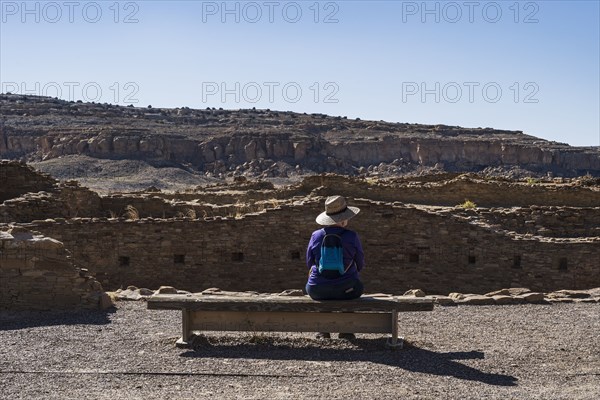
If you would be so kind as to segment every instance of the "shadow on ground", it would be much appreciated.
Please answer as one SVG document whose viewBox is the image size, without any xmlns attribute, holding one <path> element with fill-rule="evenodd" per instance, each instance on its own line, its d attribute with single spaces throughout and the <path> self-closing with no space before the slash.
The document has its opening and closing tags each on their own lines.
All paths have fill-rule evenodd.
<svg viewBox="0 0 600 400">
<path fill-rule="evenodd" d="M 247 358 L 281 360 L 332 361 L 372 362 L 400 368 L 408 371 L 441 376 L 449 376 L 461 379 L 481 382 L 489 385 L 506 386 L 516 386 L 517 378 L 507 375 L 487 373 L 460 363 L 456 360 L 485 359 L 484 353 L 479 351 L 449 352 L 437 352 L 407 344 L 403 350 L 391 350 L 385 347 L 385 340 L 373 340 L 361 339 L 353 340 L 349 348 L 343 348 L 327 346 L 327 341 L 313 342 L 309 344 L 303 343 L 302 348 L 291 344 L 255 343 L 213 344 L 205 338 L 200 337 L 195 340 L 193 348 L 182 353 L 181 357 L 196 358 Z"/>
<path fill-rule="evenodd" d="M 0 311 L 0 331 L 10 330 L 14 330 L 44 326 L 67 325 L 102 325 L 110 323 L 109 315 L 115 312 L 114 308 L 105 311 L 95 310 L 61 311 Z"/>
</svg>

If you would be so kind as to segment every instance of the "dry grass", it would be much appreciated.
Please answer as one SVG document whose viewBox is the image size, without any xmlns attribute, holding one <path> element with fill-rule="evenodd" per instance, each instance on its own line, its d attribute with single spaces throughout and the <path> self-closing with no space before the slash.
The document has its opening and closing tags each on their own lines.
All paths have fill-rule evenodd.
<svg viewBox="0 0 600 400">
<path fill-rule="evenodd" d="M 187 208 L 185 212 L 185 217 L 192 219 L 197 219 L 197 214 L 195 210 L 196 209 L 191 208 Z"/>
<path fill-rule="evenodd" d="M 133 206 L 131 205 L 127 205 L 126 209 L 124 216 L 126 218 L 129 220 L 139 220 L 140 218 L 138 210 Z"/>
<path fill-rule="evenodd" d="M 194 208 L 188 208 L 183 211 L 178 211 L 175 215 L 176 218 L 182 218 L 197 219 L 197 214 Z"/>
</svg>

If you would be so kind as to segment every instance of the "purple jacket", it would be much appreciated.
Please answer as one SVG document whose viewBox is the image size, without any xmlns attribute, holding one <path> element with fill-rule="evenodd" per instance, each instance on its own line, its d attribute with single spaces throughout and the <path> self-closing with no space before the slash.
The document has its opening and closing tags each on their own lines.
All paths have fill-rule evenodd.
<svg viewBox="0 0 600 400">
<path fill-rule="evenodd" d="M 313 232 L 307 250 L 306 259 L 307 265 L 310 269 L 310 274 L 308 280 L 308 285 L 319 285 L 323 284 L 328 285 L 339 284 L 351 279 L 359 279 L 359 272 L 364 266 L 364 255 L 360 240 L 356 232 L 341 227 L 333 226 L 320 229 Z M 318 265 L 320 258 L 322 241 L 326 233 L 339 235 L 342 239 L 343 251 L 344 265 L 352 264 L 346 273 L 340 277 L 335 279 L 328 279 L 323 277 L 318 274 Z"/>
</svg>

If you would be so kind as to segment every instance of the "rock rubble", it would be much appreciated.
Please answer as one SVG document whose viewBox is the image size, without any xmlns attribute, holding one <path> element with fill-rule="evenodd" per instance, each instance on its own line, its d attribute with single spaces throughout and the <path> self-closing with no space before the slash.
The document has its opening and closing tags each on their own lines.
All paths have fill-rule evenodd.
<svg viewBox="0 0 600 400">
<path fill-rule="evenodd" d="M 362 296 L 379 297 L 420 297 L 433 299 L 435 304 L 442 306 L 469 305 L 503 305 L 526 304 L 577 303 L 600 303 L 600 288 L 585 290 L 561 290 L 545 293 L 533 292 L 525 288 L 508 288 L 484 294 L 466 294 L 454 292 L 447 295 L 428 295 L 420 289 L 412 289 L 401 295 L 397 295 L 382 293 L 369 293 Z M 173 294 L 197 296 L 208 295 L 239 296 L 245 297 L 252 296 L 270 296 L 274 295 L 285 296 L 306 296 L 301 289 L 287 289 L 279 293 L 261 293 L 253 291 L 238 292 L 222 290 L 218 288 L 209 288 L 201 292 L 195 293 L 176 289 L 170 286 L 163 286 L 156 290 L 131 286 L 124 290 L 108 293 L 117 300 L 145 300 L 154 295 L 167 294 Z"/>
</svg>

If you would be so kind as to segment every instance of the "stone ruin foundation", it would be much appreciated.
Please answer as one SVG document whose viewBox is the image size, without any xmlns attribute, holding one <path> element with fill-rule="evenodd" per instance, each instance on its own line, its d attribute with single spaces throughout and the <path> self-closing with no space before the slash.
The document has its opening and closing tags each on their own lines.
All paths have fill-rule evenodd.
<svg viewBox="0 0 600 400">
<path fill-rule="evenodd" d="M 157 190 L 101 196 L 72 182 L 60 183 L 21 163 L 1 161 L 0 176 L 12 177 L 0 186 L 0 225 L 2 244 L 0 259 L 0 308 L 33 308 L 96 307 L 107 302 L 102 291 L 129 287 L 154 288 L 167 285 L 194 292 L 214 287 L 235 291 L 277 292 L 304 287 L 306 277 L 305 252 L 310 233 L 318 227 L 313 220 L 322 210 L 326 195 L 345 194 L 350 204 L 361 208 L 361 214 L 350 224 L 362 239 L 367 265 L 362 275 L 367 291 L 400 294 L 417 287 L 430 294 L 484 293 L 508 287 L 525 287 L 539 292 L 600 287 L 600 190 L 596 181 L 573 180 L 532 183 L 482 179 L 474 175 L 453 175 L 424 179 L 374 181 L 330 175 L 310 176 L 297 185 L 279 188 L 267 183 L 237 182 L 176 193 Z M 469 209 L 456 204 L 469 198 L 478 205 Z"/>
<path fill-rule="evenodd" d="M 22 310 L 75 309 L 81 308 L 86 309 L 109 308 L 112 304 L 99 282 L 95 279 L 84 269 L 76 268 L 62 243 L 58 241 L 22 227 L 13 226 L 6 230 L 0 230 L 0 309 Z"/>
</svg>

